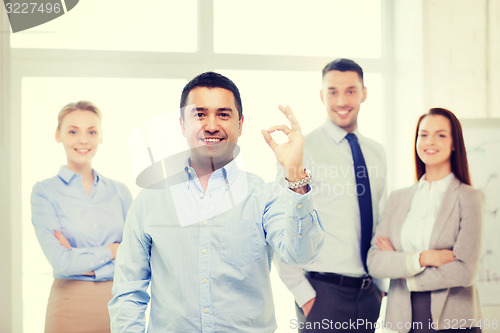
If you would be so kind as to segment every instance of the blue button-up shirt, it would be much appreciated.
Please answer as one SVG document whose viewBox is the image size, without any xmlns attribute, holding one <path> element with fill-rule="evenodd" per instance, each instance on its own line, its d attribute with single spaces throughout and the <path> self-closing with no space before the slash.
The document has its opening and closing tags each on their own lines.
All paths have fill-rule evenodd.
<svg viewBox="0 0 500 333">
<path fill-rule="evenodd" d="M 123 241 L 118 251 L 113 293 L 114 297 L 108 305 L 110 311 L 112 332 L 145 332 L 145 311 L 150 298 L 147 289 L 151 283 L 151 305 L 148 332 L 273 332 L 276 328 L 269 272 L 274 251 L 286 263 L 308 263 L 312 261 L 321 247 L 324 237 L 324 231 L 321 225 L 309 194 L 301 195 L 273 184 L 266 184 L 260 177 L 241 171 L 234 161 L 210 175 L 207 189 L 204 193 L 193 169 L 187 166 L 178 176 L 170 179 L 165 189 L 143 190 L 132 205 L 125 227 Z"/>
<path fill-rule="evenodd" d="M 128 209 L 132 201 L 131 194 L 124 184 L 106 178 L 94 171 L 94 181 L 89 195 L 82 183 L 82 176 L 63 166 L 56 176 L 35 184 L 31 194 L 32 220 L 40 245 L 53 269 L 54 278 L 96 281 L 112 280 L 114 272 L 114 262 L 111 251 L 106 245 L 121 241 L 124 223 Z M 67 250 L 59 243 L 54 234 L 54 230 L 59 230 L 68 240 L 72 248 Z M 94 270 L 95 276 L 80 275 Z"/>
</svg>

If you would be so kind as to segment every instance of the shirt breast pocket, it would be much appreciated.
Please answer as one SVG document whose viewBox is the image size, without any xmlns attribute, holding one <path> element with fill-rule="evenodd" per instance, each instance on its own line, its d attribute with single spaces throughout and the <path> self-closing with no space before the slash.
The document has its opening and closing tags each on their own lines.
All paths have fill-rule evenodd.
<svg viewBox="0 0 500 333">
<path fill-rule="evenodd" d="M 261 235 L 259 228 L 260 224 L 258 224 L 254 221 L 249 219 L 238 220 L 226 221 L 221 227 L 221 231 L 219 234 L 219 240 L 221 260 L 232 265 L 240 267 L 246 266 L 259 258 L 261 250 Z"/>
</svg>

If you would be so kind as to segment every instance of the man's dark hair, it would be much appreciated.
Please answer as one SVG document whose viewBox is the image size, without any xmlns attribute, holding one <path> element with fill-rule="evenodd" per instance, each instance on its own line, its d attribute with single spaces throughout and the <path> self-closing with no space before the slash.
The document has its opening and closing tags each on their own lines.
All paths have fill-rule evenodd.
<svg viewBox="0 0 500 333">
<path fill-rule="evenodd" d="M 324 68 L 322 72 L 323 79 L 325 75 L 329 72 L 334 70 L 343 72 L 352 71 L 357 73 L 364 87 L 363 69 L 362 71 L 362 69 L 357 63 L 352 60 L 344 58 L 339 58 L 327 64 Z"/>
<path fill-rule="evenodd" d="M 180 102 L 180 111 L 182 119 L 184 119 L 184 109 L 186 105 L 187 98 L 190 91 L 198 87 L 215 88 L 222 88 L 230 91 L 233 93 L 235 104 L 239 114 L 239 119 L 241 120 L 243 114 L 242 105 L 240 94 L 238 89 L 234 82 L 228 78 L 218 73 L 212 72 L 206 72 L 201 74 L 200 74 L 187 83 L 182 92 Z"/>
</svg>

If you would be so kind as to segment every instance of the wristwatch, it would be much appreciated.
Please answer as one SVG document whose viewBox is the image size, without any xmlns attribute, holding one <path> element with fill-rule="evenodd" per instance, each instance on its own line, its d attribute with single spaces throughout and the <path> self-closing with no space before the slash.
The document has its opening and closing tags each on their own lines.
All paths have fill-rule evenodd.
<svg viewBox="0 0 500 333">
<path fill-rule="evenodd" d="M 304 167 L 304 171 L 306 175 L 306 177 L 297 181 L 292 182 L 290 181 L 285 177 L 285 180 L 288 186 L 288 188 L 292 189 L 296 189 L 302 187 L 311 183 L 312 179 L 311 172 L 309 169 L 305 168 Z"/>
</svg>

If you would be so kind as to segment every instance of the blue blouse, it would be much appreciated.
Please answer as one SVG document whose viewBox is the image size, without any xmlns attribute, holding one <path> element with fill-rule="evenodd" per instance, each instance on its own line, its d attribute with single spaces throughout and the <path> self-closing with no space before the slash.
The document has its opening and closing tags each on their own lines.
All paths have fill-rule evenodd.
<svg viewBox="0 0 500 333">
<path fill-rule="evenodd" d="M 32 214 L 32 221 L 38 239 L 46 257 L 52 266 L 54 278 L 94 281 L 101 281 L 112 280 L 115 266 L 111 250 L 105 245 L 122 241 L 122 233 L 127 212 L 132 200 L 132 196 L 125 185 L 102 176 L 94 170 L 94 181 L 89 195 L 82 183 L 82 176 L 63 166 L 57 176 L 36 183 L 33 189 L 31 198 Z M 68 240 L 72 248 L 68 250 L 62 246 L 54 234 L 54 230 L 59 230 Z M 94 270 L 95 276 L 81 275 Z"/>
</svg>

